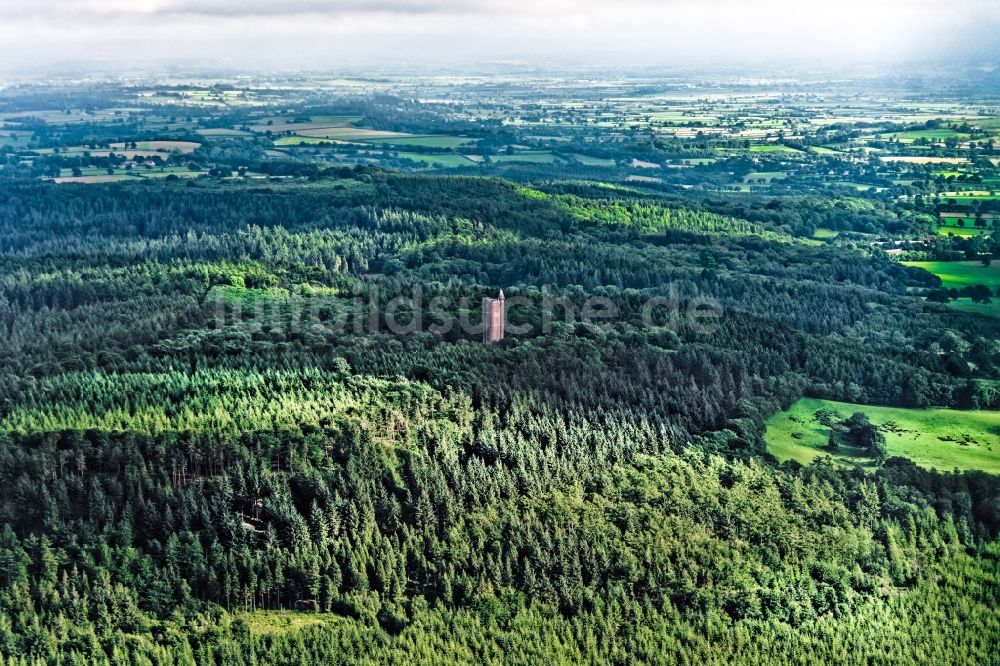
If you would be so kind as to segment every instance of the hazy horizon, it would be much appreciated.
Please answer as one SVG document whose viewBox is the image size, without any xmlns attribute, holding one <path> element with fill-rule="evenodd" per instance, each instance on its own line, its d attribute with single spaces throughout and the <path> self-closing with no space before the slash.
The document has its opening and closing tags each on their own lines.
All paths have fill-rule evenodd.
<svg viewBox="0 0 1000 666">
<path fill-rule="evenodd" d="M 130 68 L 181 65 L 198 67 L 328 69 L 407 63 L 437 67 L 464 62 L 515 61 L 521 63 L 661 67 L 687 64 L 736 65 L 759 61 L 799 61 L 820 64 L 923 60 L 992 59 L 997 51 L 996 29 L 1000 26 L 1000 4 L 974 0 L 945 5 L 929 0 L 895 0 L 879 4 L 850 0 L 838 3 L 777 0 L 756 3 L 632 0 L 613 3 L 559 0 L 381 0 L 376 1 L 268 0 L 131 0 L 6 0 L 0 6 L 0 72 L 32 72 L 71 67 Z"/>
</svg>

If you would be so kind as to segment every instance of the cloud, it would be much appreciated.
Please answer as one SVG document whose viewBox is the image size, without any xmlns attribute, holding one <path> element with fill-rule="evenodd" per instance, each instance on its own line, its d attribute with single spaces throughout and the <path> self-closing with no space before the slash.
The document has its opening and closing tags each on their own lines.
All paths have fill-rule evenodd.
<svg viewBox="0 0 1000 666">
<path fill-rule="evenodd" d="M 423 61 L 431 62 L 509 58 L 544 61 L 555 58 L 588 64 L 617 62 L 652 66 L 675 62 L 745 62 L 750 59 L 809 58 L 820 60 L 900 59 L 948 54 L 973 27 L 999 26 L 1000 3 L 983 0 L 962 0 L 948 4 L 935 0 L 837 0 L 403 0 L 0 0 L 0 66 L 17 69 L 30 62 L 108 60 L 127 54 L 126 62 L 165 62 L 172 59 L 203 60 L 208 64 L 246 64 L 331 68 L 342 62 Z"/>
<path fill-rule="evenodd" d="M 258 17 L 335 16 L 363 14 L 428 14 L 472 16 L 489 16 L 509 14 L 538 15 L 576 14 L 594 16 L 667 14 L 674 10 L 695 7 L 766 17 L 769 12 L 795 9 L 821 16 L 831 9 L 846 12 L 857 10 L 857 14 L 843 18 L 862 23 L 871 11 L 888 10 L 905 20 L 906 12 L 933 9 L 941 16 L 974 15 L 985 12 L 998 13 L 993 0 L 959 0 L 945 6 L 938 0 L 882 0 L 876 3 L 859 0 L 832 2 L 824 0 L 488 0 L 4 0 L 0 5 L 0 18 L 46 17 L 51 20 L 91 18 L 96 19 L 139 17 Z M 726 15 L 718 15 L 718 20 L 725 22 Z"/>
<path fill-rule="evenodd" d="M 446 11 L 463 11 L 467 8 L 478 9 L 479 3 L 460 0 L 379 0 L 372 1 L 358 0 L 293 0 L 286 2 L 276 2 L 272 0 L 245 0 L 238 2 L 223 0 L 206 0 L 202 1 L 186 0 L 153 0 L 144 6 L 129 3 L 123 10 L 160 16 L 247 17 L 263 16 L 267 17 L 284 16 L 315 15 L 323 16 L 366 13 L 422 14 Z"/>
<path fill-rule="evenodd" d="M 521 10 L 537 7 L 539 3 L 521 3 L 502 0 L 491 2 L 483 0 L 240 0 L 8 0 L 0 9 L 0 14 L 12 17 L 45 16 L 57 19 L 68 16 L 101 18 L 137 16 L 240 17 L 264 16 L 268 17 L 309 15 L 328 16 L 363 13 L 423 14 L 430 13 L 490 13 L 505 6 L 513 7 L 520 5 Z M 543 5 L 553 3 L 542 0 Z"/>
</svg>

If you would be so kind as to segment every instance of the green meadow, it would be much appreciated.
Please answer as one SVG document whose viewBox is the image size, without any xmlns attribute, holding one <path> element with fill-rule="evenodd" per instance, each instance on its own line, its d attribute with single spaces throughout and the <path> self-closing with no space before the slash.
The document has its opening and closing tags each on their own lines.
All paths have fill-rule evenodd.
<svg viewBox="0 0 1000 666">
<path fill-rule="evenodd" d="M 949 307 L 964 312 L 996 318 L 1000 318 L 1000 299 L 995 299 L 989 303 L 974 303 L 971 299 L 965 298 L 961 298 L 949 302 Z"/>
<path fill-rule="evenodd" d="M 974 191 L 953 192 L 941 193 L 940 198 L 946 202 L 965 203 L 975 203 L 985 201 L 1000 199 L 1000 194 L 995 191 L 985 190 L 972 190 Z"/>
<path fill-rule="evenodd" d="M 167 167 L 145 171 L 143 170 L 136 174 L 144 178 L 166 178 L 170 176 L 174 176 L 184 178 L 190 178 L 202 175 L 207 172 L 201 171 L 193 171 L 185 167 Z"/>
<path fill-rule="evenodd" d="M 751 146 L 748 151 L 758 153 L 777 153 L 781 152 L 794 153 L 800 153 L 801 151 L 782 144 L 770 143 L 764 144 L 755 144 Z"/>
<path fill-rule="evenodd" d="M 360 131 L 355 128 L 347 128 L 342 131 L 331 131 L 318 135 L 307 136 L 299 134 L 291 136 L 280 137 L 274 140 L 274 146 L 316 145 L 346 143 L 369 144 L 373 146 L 412 146 L 450 149 L 471 143 L 473 139 L 459 137 L 438 135 L 422 136 L 386 133 L 381 133 L 373 131 Z"/>
<path fill-rule="evenodd" d="M 974 227 L 972 226 L 962 227 L 947 225 L 942 225 L 937 228 L 937 235 L 953 235 L 959 237 L 969 237 L 979 235 L 990 230 Z"/>
<path fill-rule="evenodd" d="M 425 162 L 432 166 L 440 168 L 452 168 L 474 166 L 476 163 L 462 155 L 454 154 L 428 154 L 408 152 L 398 152 L 398 158 L 407 159 L 417 162 Z"/>
<path fill-rule="evenodd" d="M 921 467 L 942 470 L 979 470 L 995 474 L 1000 473 L 1000 411 L 964 411 L 945 409 L 911 409 L 862 405 L 809 398 L 805 398 L 767 420 L 765 438 L 768 451 L 780 460 L 795 460 L 806 465 L 819 458 L 827 457 L 842 465 L 874 466 L 873 460 L 861 450 L 842 445 L 835 454 L 824 449 L 830 431 L 816 419 L 815 413 L 820 410 L 832 411 L 842 420 L 856 412 L 863 411 L 884 434 L 889 455 L 908 458 Z"/>
<path fill-rule="evenodd" d="M 59 176 L 53 179 L 57 183 L 78 183 L 91 184 L 115 182 L 145 178 L 165 178 L 169 176 L 186 177 L 196 177 L 206 172 L 202 171 L 193 171 L 185 166 L 167 166 L 149 169 L 143 168 L 138 168 L 130 170 L 119 168 L 114 169 L 112 174 L 108 173 L 106 169 L 100 168 L 88 168 L 80 169 L 78 176 L 73 175 L 72 169 L 62 169 Z"/>
<path fill-rule="evenodd" d="M 444 148 L 449 149 L 454 148 L 474 142 L 474 140 L 469 138 L 461 137 L 437 135 L 430 136 L 412 136 L 394 137 L 382 139 L 365 140 L 364 142 L 376 144 L 380 145 L 385 144 L 396 146 L 415 146 L 433 148 Z"/>
<path fill-rule="evenodd" d="M 786 178 L 787 174 L 785 172 L 778 171 L 774 172 L 754 172 L 746 175 L 743 180 L 744 183 L 748 183 L 758 181 L 765 181 L 769 182 L 778 179 L 778 180 Z"/>
<path fill-rule="evenodd" d="M 530 151 L 516 154 L 504 154 L 491 156 L 492 161 L 496 163 L 503 162 L 512 162 L 535 163 L 550 164 L 558 161 L 558 158 L 550 152 L 542 151 Z"/>
<path fill-rule="evenodd" d="M 273 143 L 276 146 L 320 145 L 326 144 L 331 145 L 341 142 L 326 138 L 294 136 L 286 136 L 274 140 Z"/>
<path fill-rule="evenodd" d="M 919 139 L 925 139 L 932 142 L 938 142 L 950 137 L 954 137 L 961 140 L 968 138 L 968 135 L 961 134 L 951 129 L 931 129 L 929 130 L 917 130 L 894 133 L 885 135 L 886 138 L 895 139 L 903 143 L 911 143 Z"/>
<path fill-rule="evenodd" d="M 197 134 L 204 137 L 211 138 L 242 137 L 248 137 L 252 136 L 252 133 L 238 129 L 230 128 L 205 128 L 195 130 Z"/>
<path fill-rule="evenodd" d="M 54 178 L 53 182 L 60 184 L 67 183 L 94 184 L 116 182 L 128 180 L 132 180 L 134 177 L 128 174 L 123 173 L 107 174 L 105 173 L 100 175 L 93 175 L 71 176 Z"/>
<path fill-rule="evenodd" d="M 347 142 L 359 143 L 418 146 L 436 148 L 454 148 L 472 142 L 471 138 L 442 135 L 424 135 L 346 126 L 340 127 L 307 129 L 299 130 L 297 136 Z"/>
<path fill-rule="evenodd" d="M 573 159 L 585 166 L 612 167 L 616 165 L 616 161 L 611 158 L 603 158 L 585 155 L 576 153 L 572 155 Z"/>
<path fill-rule="evenodd" d="M 359 122 L 365 117 L 358 115 L 315 115 L 310 117 L 310 119 L 313 123 L 348 124 Z"/>
<path fill-rule="evenodd" d="M 23 149 L 28 147 L 32 140 L 32 132 L 8 132 L 6 129 L 0 128 L 0 146 L 8 146 L 15 149 Z"/>
<path fill-rule="evenodd" d="M 980 261 L 915 261 L 913 262 L 902 262 L 906 265 L 922 268 L 936 275 L 941 278 L 943 287 L 961 289 L 962 287 L 983 284 L 994 290 L 1000 286 L 1000 265 L 983 266 Z"/>
<path fill-rule="evenodd" d="M 983 266 L 980 261 L 930 261 L 928 262 L 901 262 L 905 265 L 922 268 L 938 276 L 942 281 L 942 287 L 950 289 L 957 289 L 978 284 L 985 285 L 995 292 L 1000 288 L 1000 265 Z M 1000 318 L 1000 297 L 988 303 L 975 303 L 969 298 L 961 298 L 949 301 L 948 306 L 959 311 L 996 318 Z"/>
</svg>

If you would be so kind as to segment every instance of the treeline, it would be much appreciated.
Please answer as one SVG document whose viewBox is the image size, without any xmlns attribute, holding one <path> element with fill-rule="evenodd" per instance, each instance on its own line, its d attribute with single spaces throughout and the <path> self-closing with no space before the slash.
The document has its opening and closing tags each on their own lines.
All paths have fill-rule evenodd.
<svg viewBox="0 0 1000 666">
<path fill-rule="evenodd" d="M 676 209 L 701 210 L 723 216 L 745 220 L 773 231 L 788 233 L 798 237 L 811 237 L 817 228 L 866 233 L 910 233 L 928 230 L 934 220 L 931 215 L 918 213 L 901 202 L 891 203 L 865 198 L 840 196 L 804 196 L 791 193 L 785 196 L 768 196 L 760 194 L 734 194 L 729 196 L 686 191 L 681 194 L 676 186 L 664 185 L 662 195 L 655 196 L 655 200 L 662 205 Z M 551 194 L 574 194 L 590 198 L 605 199 L 622 195 L 590 182 L 574 180 L 543 182 L 537 188 Z M 642 189 L 656 191 L 657 186 L 645 184 Z M 759 165 L 746 166 L 747 171 L 762 169 Z M 726 168 L 738 168 L 731 163 L 737 160 L 727 160 Z"/>
</svg>

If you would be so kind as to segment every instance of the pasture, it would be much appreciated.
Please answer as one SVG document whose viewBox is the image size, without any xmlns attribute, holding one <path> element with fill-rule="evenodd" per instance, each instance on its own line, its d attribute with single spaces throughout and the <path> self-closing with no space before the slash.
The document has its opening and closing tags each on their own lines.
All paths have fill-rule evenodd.
<svg viewBox="0 0 1000 666">
<path fill-rule="evenodd" d="M 984 201 L 1000 199 L 1000 193 L 988 190 L 970 190 L 966 191 L 943 192 L 938 195 L 949 203 L 953 201 L 956 203 L 974 203 Z"/>
<path fill-rule="evenodd" d="M 964 411 L 945 409 L 912 409 L 862 405 L 809 398 L 803 398 L 786 410 L 771 417 L 766 424 L 765 440 L 769 452 L 780 460 L 795 460 L 806 465 L 819 458 L 826 457 L 841 465 L 855 465 L 871 469 L 874 460 L 858 449 L 842 445 L 836 453 L 824 449 L 830 431 L 816 419 L 815 414 L 819 409 L 834 412 L 839 420 L 849 418 L 854 412 L 863 411 L 875 426 L 884 434 L 889 455 L 907 457 L 922 468 L 943 470 L 979 470 L 995 474 L 1000 473 L 1000 411 Z"/>
<path fill-rule="evenodd" d="M 839 231 L 834 230 L 825 228 L 816 228 L 813 234 L 813 238 L 822 240 L 833 239 L 839 236 Z"/>
<path fill-rule="evenodd" d="M 141 151 L 152 151 L 158 153 L 172 153 L 176 152 L 185 154 L 193 152 L 201 146 L 199 143 L 190 141 L 156 140 L 158 141 L 142 141 L 136 142 L 135 149 L 131 148 L 122 142 L 110 144 L 110 149 L 117 153 L 130 150 Z"/>
<path fill-rule="evenodd" d="M 170 157 L 171 151 L 160 148 L 152 148 L 138 149 L 124 148 L 124 143 L 117 143 L 108 148 L 89 148 L 85 146 L 76 146 L 57 148 L 40 148 L 32 151 L 40 155 L 50 155 L 57 154 L 63 157 L 108 157 L 111 153 L 131 159 L 152 157 L 157 156 L 164 158 Z M 181 154 L 187 154 L 195 149 L 188 146 L 182 146 L 183 149 L 178 149 Z M 156 143 L 167 143 L 190 144 L 196 147 L 201 145 L 193 142 L 152 142 Z M 139 145 L 150 145 L 140 143 Z"/>
<path fill-rule="evenodd" d="M 0 129 L 0 146 L 8 146 L 13 149 L 23 149 L 28 147 L 32 140 L 33 133 L 25 131 L 9 131 L 5 128 Z"/>
<path fill-rule="evenodd" d="M 977 236 L 990 230 L 987 229 L 983 229 L 972 226 L 966 226 L 962 227 L 949 225 L 942 225 L 937 228 L 937 235 L 953 235 L 959 237 L 966 237 Z"/>
<path fill-rule="evenodd" d="M 473 166 L 477 163 L 463 155 L 451 154 L 427 154 L 407 152 L 400 152 L 396 154 L 399 158 L 411 160 L 415 162 L 423 162 L 433 167 L 440 168 L 452 168 Z"/>
<path fill-rule="evenodd" d="M 367 128 L 349 127 L 342 127 L 334 128 L 327 127 L 315 129 L 305 129 L 295 132 L 300 136 L 334 139 L 344 141 L 360 141 L 377 139 L 379 140 L 414 136 L 406 133 L 383 130 L 376 130 Z"/>
<path fill-rule="evenodd" d="M 304 129 L 296 132 L 296 136 L 325 139 L 341 142 L 363 143 L 379 145 L 386 144 L 396 146 L 413 146 L 450 149 L 465 145 L 475 140 L 469 138 L 443 135 L 423 135 L 346 126 L 333 128 Z"/>
<path fill-rule="evenodd" d="M 299 124 L 293 135 L 279 137 L 273 142 L 277 146 L 307 144 L 340 143 L 358 143 L 376 146 L 387 145 L 405 147 L 409 146 L 446 149 L 453 149 L 474 142 L 472 138 L 443 135 L 420 135 L 401 132 L 378 130 L 343 125 L 331 126 L 327 125 L 317 126 L 311 124 Z M 287 126 L 275 125 L 276 130 L 284 132 Z"/>
<path fill-rule="evenodd" d="M 114 173 L 110 174 L 104 168 L 84 168 L 79 170 L 79 175 L 74 176 L 71 169 L 62 169 L 59 176 L 51 179 L 58 184 L 76 183 L 91 184 L 97 184 L 149 178 L 165 178 L 171 176 L 186 178 L 191 178 L 203 175 L 205 171 L 193 171 L 184 166 L 167 166 L 156 168 L 139 168 L 128 170 L 120 168 L 114 169 Z"/>
<path fill-rule="evenodd" d="M 84 184 L 95 184 L 124 181 L 136 178 L 131 175 L 123 173 L 109 174 L 105 173 L 98 175 L 62 176 L 52 179 L 54 183 L 61 184 L 73 183 Z"/>
<path fill-rule="evenodd" d="M 974 303 L 971 299 L 965 298 L 961 298 L 949 302 L 948 306 L 956 310 L 964 312 L 993 318 L 1000 319 L 1000 299 L 995 299 L 989 303 Z"/>
<path fill-rule="evenodd" d="M 995 293 L 1000 286 L 1000 265 L 983 266 L 980 261 L 931 261 L 929 262 L 901 262 L 905 265 L 922 268 L 938 276 L 942 281 L 942 287 L 950 289 L 957 289 L 982 283 Z M 1000 319 L 1000 298 L 988 303 L 975 303 L 969 298 L 960 298 L 949 301 L 948 306 L 959 311 Z"/>
<path fill-rule="evenodd" d="M 756 183 L 765 182 L 769 183 L 773 180 L 778 180 L 786 178 L 788 175 L 784 172 L 777 171 L 775 172 L 754 172 L 746 175 L 743 179 L 743 183 Z"/>
<path fill-rule="evenodd" d="M 297 136 L 287 136 L 278 138 L 273 141 L 273 145 L 277 147 L 319 145 L 328 145 L 341 144 L 344 142 L 323 138 L 307 137 Z"/>
<path fill-rule="evenodd" d="M 969 162 L 968 158 L 962 157 L 915 156 L 883 156 L 878 159 L 884 162 L 894 162 L 916 164 L 934 164 L 938 163 L 947 164 L 965 164 Z"/>
<path fill-rule="evenodd" d="M 109 175 L 106 168 L 89 167 L 80 169 L 78 175 L 75 177 L 84 177 Z M 74 177 L 73 170 L 71 169 L 65 168 L 60 170 L 59 178 L 63 178 Z M 124 169 L 119 168 L 114 170 L 114 175 L 132 175 Z"/>
<path fill-rule="evenodd" d="M 252 133 L 240 129 L 224 128 L 205 128 L 195 130 L 196 133 L 207 138 L 227 138 L 236 137 L 243 138 L 252 136 Z"/>
<path fill-rule="evenodd" d="M 995 291 L 1000 285 L 1000 265 L 983 266 L 980 261 L 916 261 L 912 262 L 901 262 L 905 265 L 921 268 L 930 272 L 941 278 L 943 287 L 960 289 L 964 287 L 979 284 L 983 284 Z"/>
<path fill-rule="evenodd" d="M 462 137 L 438 135 L 428 135 L 424 136 L 415 135 L 411 136 L 394 137 L 387 139 L 365 140 L 365 142 L 379 145 L 384 144 L 395 146 L 414 146 L 421 147 L 451 149 L 466 145 L 475 141 L 472 139 Z"/>
<path fill-rule="evenodd" d="M 755 144 L 750 146 L 749 151 L 753 153 L 800 153 L 801 151 L 783 144 L 771 143 L 766 143 L 764 144 Z"/>
<path fill-rule="evenodd" d="M 545 164 L 550 164 L 560 161 L 553 153 L 546 151 L 528 151 L 522 153 L 497 155 L 491 156 L 491 160 L 495 163 L 514 162 Z"/>
<path fill-rule="evenodd" d="M 190 178 L 199 176 L 204 174 L 204 171 L 193 171 L 183 166 L 178 167 L 165 167 L 139 171 L 137 175 L 144 178 L 165 178 L 172 175 L 183 178 Z"/>
<path fill-rule="evenodd" d="M 886 139 L 893 139 L 905 144 L 909 144 L 919 139 L 925 139 L 930 142 L 939 143 L 948 138 L 955 138 L 961 140 L 968 139 L 968 135 L 959 133 L 950 129 L 930 129 L 928 130 L 917 130 L 892 133 L 884 135 Z"/>
<path fill-rule="evenodd" d="M 576 153 L 571 156 L 572 158 L 581 164 L 585 166 L 612 167 L 616 165 L 616 160 L 609 158 L 605 158 L 595 157 L 583 154 Z"/>
</svg>

